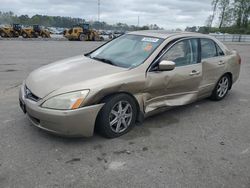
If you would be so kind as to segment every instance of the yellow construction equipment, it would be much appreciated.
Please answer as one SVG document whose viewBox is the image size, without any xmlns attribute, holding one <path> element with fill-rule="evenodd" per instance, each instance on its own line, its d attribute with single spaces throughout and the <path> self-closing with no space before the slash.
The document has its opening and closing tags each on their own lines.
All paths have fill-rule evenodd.
<svg viewBox="0 0 250 188">
<path fill-rule="evenodd" d="M 47 30 L 42 28 L 41 26 L 37 25 L 33 25 L 33 27 L 22 28 L 22 30 L 21 34 L 23 38 L 36 38 L 40 37 L 45 38 L 50 38 L 50 32 Z"/>
<path fill-rule="evenodd" d="M 41 26 L 37 25 L 33 25 L 33 27 L 27 27 L 23 28 L 18 24 L 14 24 L 11 26 L 4 26 L 0 28 L 0 36 L 4 38 L 10 38 L 22 36 L 24 38 L 36 38 L 40 36 L 40 37 L 45 38 L 49 38 L 50 36 L 50 32 L 47 30 L 42 28 Z"/>
<path fill-rule="evenodd" d="M 4 38 L 10 38 L 15 37 L 15 38 L 20 36 L 21 35 L 21 31 L 22 29 L 20 25 L 18 24 L 13 24 L 12 26 L 8 25 L 10 26 L 4 26 L 0 28 L 0 36 Z"/>
<path fill-rule="evenodd" d="M 76 25 L 71 28 L 64 31 L 64 37 L 68 39 L 69 40 L 89 41 L 99 41 L 103 40 L 103 37 L 100 37 L 99 33 L 96 31 L 90 28 L 89 24 L 88 24 L 84 23 L 86 24 Z"/>
</svg>

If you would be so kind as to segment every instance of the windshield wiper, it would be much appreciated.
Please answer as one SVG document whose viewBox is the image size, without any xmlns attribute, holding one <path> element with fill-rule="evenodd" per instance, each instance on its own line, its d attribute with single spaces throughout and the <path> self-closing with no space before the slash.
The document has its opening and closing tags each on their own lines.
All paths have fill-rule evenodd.
<svg viewBox="0 0 250 188">
<path fill-rule="evenodd" d="M 103 58 L 93 57 L 91 58 L 99 61 L 101 61 L 108 64 L 118 66 L 111 61 L 111 60 Z"/>
</svg>

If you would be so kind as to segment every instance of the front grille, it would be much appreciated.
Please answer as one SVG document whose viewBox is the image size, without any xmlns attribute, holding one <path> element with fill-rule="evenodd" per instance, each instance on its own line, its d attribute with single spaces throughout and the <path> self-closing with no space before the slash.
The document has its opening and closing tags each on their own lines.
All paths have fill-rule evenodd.
<svg viewBox="0 0 250 188">
<path fill-rule="evenodd" d="M 27 87 L 26 85 L 25 88 L 25 96 L 26 98 L 36 102 L 40 100 L 40 98 L 33 94 Z"/>
</svg>

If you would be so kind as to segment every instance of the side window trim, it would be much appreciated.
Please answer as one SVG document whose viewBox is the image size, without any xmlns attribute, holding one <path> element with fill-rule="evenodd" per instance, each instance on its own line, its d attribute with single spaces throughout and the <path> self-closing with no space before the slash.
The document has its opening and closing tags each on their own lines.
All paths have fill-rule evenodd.
<svg viewBox="0 0 250 188">
<path fill-rule="evenodd" d="M 198 59 L 197 57 L 198 62 L 196 63 L 201 63 L 202 60 L 201 55 L 201 38 L 197 38 L 198 42 Z"/>
<path fill-rule="evenodd" d="M 158 64 L 160 59 L 176 44 L 182 41 L 186 40 L 195 39 L 199 41 L 197 41 L 198 43 L 198 60 L 197 64 L 198 63 L 202 62 L 200 61 L 201 53 L 199 47 L 200 49 L 199 45 L 200 47 L 200 41 L 199 43 L 200 38 L 196 37 L 184 37 L 179 39 L 178 39 L 169 46 L 168 45 L 170 42 L 171 44 L 171 41 L 167 44 L 166 45 L 163 49 L 163 51 L 159 52 L 159 55 L 161 52 L 161 55 L 159 56 L 154 60 L 153 61 L 148 68 L 147 71 L 148 72 L 154 71 L 153 68 L 154 66 Z M 164 50 L 164 49 L 167 45 L 168 47 Z"/>
</svg>

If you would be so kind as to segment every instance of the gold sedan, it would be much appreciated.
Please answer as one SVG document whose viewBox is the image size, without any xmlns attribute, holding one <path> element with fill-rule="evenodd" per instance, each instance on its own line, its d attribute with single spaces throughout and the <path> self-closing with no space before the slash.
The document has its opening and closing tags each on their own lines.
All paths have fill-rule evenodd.
<svg viewBox="0 0 250 188">
<path fill-rule="evenodd" d="M 59 61 L 33 71 L 23 83 L 19 95 L 20 106 L 34 125 L 49 132 L 69 136 L 92 136 L 95 129 L 105 137 L 112 138 L 120 136 L 128 132 L 135 125 L 136 121 L 141 121 L 146 117 L 160 110 L 188 104 L 200 99 L 209 97 L 214 100 L 220 100 L 224 98 L 239 76 L 241 59 L 236 51 L 231 51 L 221 43 L 212 37 L 195 33 L 170 33 L 163 31 L 139 31 L 123 35 L 107 43 L 87 54 Z"/>
</svg>

